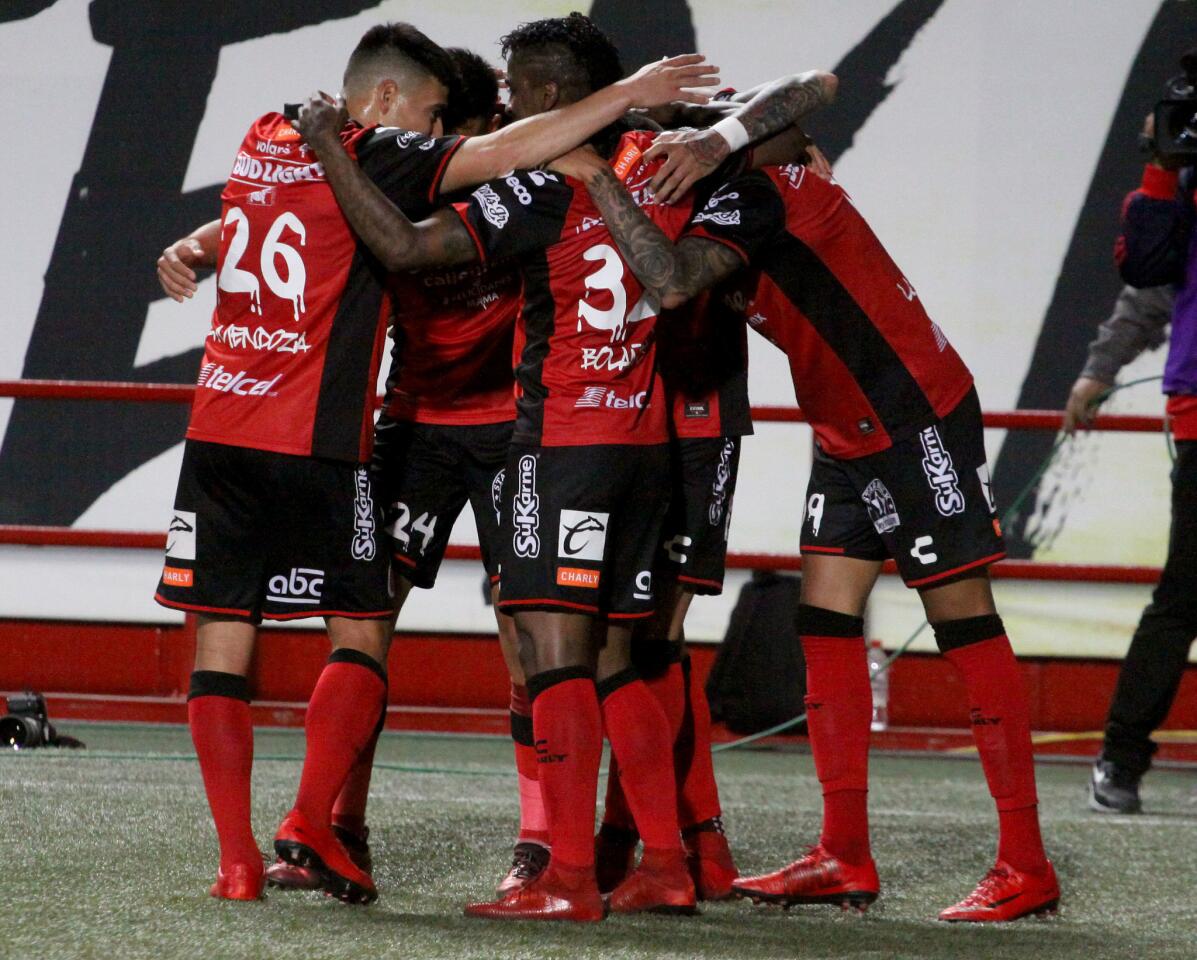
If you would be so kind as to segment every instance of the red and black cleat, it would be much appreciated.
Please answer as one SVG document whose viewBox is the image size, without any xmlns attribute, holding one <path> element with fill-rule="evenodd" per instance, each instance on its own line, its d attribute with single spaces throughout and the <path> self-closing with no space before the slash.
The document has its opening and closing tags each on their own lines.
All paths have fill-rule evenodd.
<svg viewBox="0 0 1197 960">
<path fill-rule="evenodd" d="M 861 865 L 848 864 L 829 854 L 820 846 L 814 846 L 807 855 L 775 872 L 755 877 L 743 877 L 732 884 L 733 893 L 757 903 L 773 903 L 788 907 L 799 904 L 830 904 L 862 913 L 877 899 L 880 884 L 873 860 Z"/>
<path fill-rule="evenodd" d="M 713 818 L 700 824 L 682 831 L 687 857 L 687 865 L 695 886 L 697 896 L 700 901 L 720 901 L 734 897 L 732 886 L 740 875 L 732 857 L 720 818 Z"/>
<path fill-rule="evenodd" d="M 498 920 L 526 920 L 592 922 L 603 920 L 605 914 L 604 905 L 596 884 L 592 868 L 579 869 L 555 867 L 552 863 L 535 881 L 495 901 L 467 904 L 464 912 L 467 917 Z"/>
<path fill-rule="evenodd" d="M 302 890 L 319 890 L 324 888 L 324 880 L 320 873 L 311 868 L 290 863 L 280 858 L 265 869 L 265 879 L 268 886 L 281 889 Z M 368 828 L 364 828 L 360 834 L 334 823 L 332 827 L 333 832 L 344 847 L 350 858 L 357 867 L 367 874 L 372 873 L 372 856 L 367 842 Z"/>
<path fill-rule="evenodd" d="M 693 915 L 698 912 L 695 888 L 683 851 L 655 851 L 646 849 L 637 868 L 607 897 L 607 906 L 611 913 L 631 913 L 648 912 Z"/>
<path fill-rule="evenodd" d="M 513 861 L 509 871 L 496 889 L 496 893 L 501 897 L 525 887 L 541 875 L 548 865 L 550 857 L 550 850 L 540 843 L 525 841 L 516 844 L 513 853 Z"/>
<path fill-rule="evenodd" d="M 1008 922 L 1030 915 L 1054 915 L 1059 907 L 1060 891 L 1053 865 L 1047 860 L 1045 871 L 1036 874 L 1018 870 L 999 860 L 977 886 L 965 899 L 941 912 L 938 919 L 950 922 Z"/>
<path fill-rule="evenodd" d="M 595 838 L 595 865 L 597 881 L 600 892 L 605 895 L 611 892 L 623 882 L 631 873 L 635 864 L 635 855 L 639 840 L 638 831 L 603 822 Z"/>
<path fill-rule="evenodd" d="M 209 892 L 212 897 L 231 900 L 250 901 L 262 899 L 264 886 L 264 875 L 261 860 L 251 863 L 237 863 L 232 865 L 227 872 L 219 867 L 216 881 L 210 888 Z"/>
<path fill-rule="evenodd" d="M 377 898 L 377 891 L 370 875 L 356 865 L 331 828 L 316 828 L 299 810 L 292 810 L 284 819 L 275 837 L 274 846 L 279 858 L 287 863 L 312 870 L 321 877 L 323 890 L 348 904 L 369 904 Z"/>
</svg>

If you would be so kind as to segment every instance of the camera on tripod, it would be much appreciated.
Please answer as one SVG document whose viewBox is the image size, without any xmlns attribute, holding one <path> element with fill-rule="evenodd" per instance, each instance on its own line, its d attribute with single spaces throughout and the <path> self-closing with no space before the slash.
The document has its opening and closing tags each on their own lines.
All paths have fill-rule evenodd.
<svg viewBox="0 0 1197 960">
<path fill-rule="evenodd" d="M 1180 64 L 1184 72 L 1170 79 L 1166 84 L 1164 98 L 1157 103 L 1154 110 L 1154 138 L 1144 138 L 1144 149 L 1160 159 L 1180 165 L 1197 164 L 1197 47 L 1181 57 Z"/>
<path fill-rule="evenodd" d="M 7 697 L 8 714 L 0 718 L 0 747 L 16 750 L 27 749 L 55 744 L 58 738 L 55 729 L 48 719 L 46 703 L 42 695 L 30 691 Z"/>
</svg>

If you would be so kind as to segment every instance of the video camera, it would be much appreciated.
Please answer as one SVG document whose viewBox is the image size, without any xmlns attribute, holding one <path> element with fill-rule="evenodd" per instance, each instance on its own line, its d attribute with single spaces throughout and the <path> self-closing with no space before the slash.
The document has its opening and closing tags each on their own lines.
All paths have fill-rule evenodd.
<svg viewBox="0 0 1197 960">
<path fill-rule="evenodd" d="M 31 691 L 7 697 L 8 714 L 0 719 L 0 748 L 26 749 L 49 744 L 55 739 L 55 730 L 48 720 L 47 709 L 44 697 Z"/>
<path fill-rule="evenodd" d="M 1154 138 L 1142 137 L 1143 150 L 1162 160 L 1185 166 L 1197 163 L 1197 47 L 1181 57 L 1180 64 L 1184 72 L 1170 79 L 1166 84 L 1164 98 L 1157 103 L 1154 110 Z"/>
</svg>

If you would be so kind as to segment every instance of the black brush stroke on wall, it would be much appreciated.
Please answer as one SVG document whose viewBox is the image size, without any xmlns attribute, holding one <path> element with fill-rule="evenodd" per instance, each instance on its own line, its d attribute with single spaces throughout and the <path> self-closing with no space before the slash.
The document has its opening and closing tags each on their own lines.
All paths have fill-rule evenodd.
<svg viewBox="0 0 1197 960">
<path fill-rule="evenodd" d="M 1136 136 L 1148 111 L 1160 96 L 1165 80 L 1179 71 L 1178 57 L 1197 40 L 1197 11 L 1190 0 L 1164 0 L 1133 63 L 1071 238 L 1018 399 L 1019 409 L 1061 409 L 1072 383 L 1082 368 L 1097 325 L 1108 316 L 1122 284 L 1112 261 L 1122 199 L 1139 182 L 1143 159 L 1136 149 Z M 999 505 L 1011 503 L 1048 455 L 1055 440 L 1051 433 L 1040 431 L 1010 431 L 1004 442 L 994 468 L 994 493 Z M 1027 507 L 1007 523 L 1005 531 L 1009 556 L 1023 558 L 1033 555 L 1035 545 L 1026 538 L 1026 527 L 1036 501 L 1033 495 L 1026 500 Z M 1058 98 L 1059 109 L 1066 109 L 1066 99 Z"/>
<path fill-rule="evenodd" d="M 45 279 L 45 287 L 22 372 L 24 378 L 130 381 L 194 382 L 202 350 L 197 348 L 138 367 L 134 362 L 149 305 L 162 297 L 152 265 L 164 245 L 196 225 L 219 215 L 220 184 L 183 194 L 182 187 L 223 45 L 359 14 L 379 0 L 294 0 L 286 4 L 178 4 L 149 0 L 94 0 L 88 9 L 93 37 L 113 50 L 80 170 L 74 177 Z M 0 451 L 0 523 L 72 524 L 98 497 L 126 475 L 179 442 L 188 416 L 184 405 L 17 400 Z"/>
</svg>

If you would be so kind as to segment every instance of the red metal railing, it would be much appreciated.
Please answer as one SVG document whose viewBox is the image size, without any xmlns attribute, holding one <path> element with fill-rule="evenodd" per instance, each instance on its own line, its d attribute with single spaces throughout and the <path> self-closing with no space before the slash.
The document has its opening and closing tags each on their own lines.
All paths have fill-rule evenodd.
<svg viewBox="0 0 1197 960">
<path fill-rule="evenodd" d="M 191 403 L 196 387 L 182 384 L 148 384 L 84 381 L 22 380 L 0 382 L 0 397 L 175 403 Z M 40 526 L 0 525 L 0 544 L 162 550 L 166 544 L 164 533 L 97 530 Z M 1077 582 L 1152 584 L 1159 580 L 1160 570 L 1154 567 L 1117 565 L 1075 564 L 1009 560 L 996 563 L 991 569 L 995 578 Z M 983 413 L 986 428 L 1059 431 L 1063 421 L 1063 411 L 1021 410 Z M 795 555 L 729 553 L 728 568 L 801 571 L 803 558 Z M 1100 415 L 1093 420 L 1091 430 L 1125 432 L 1162 432 L 1163 418 L 1132 415 Z M 751 409 L 755 422 L 805 423 L 805 418 L 799 408 L 783 406 L 758 406 Z M 480 552 L 476 546 L 449 545 L 446 560 L 480 560 Z M 895 573 L 893 562 L 887 562 L 882 572 Z"/>
</svg>

